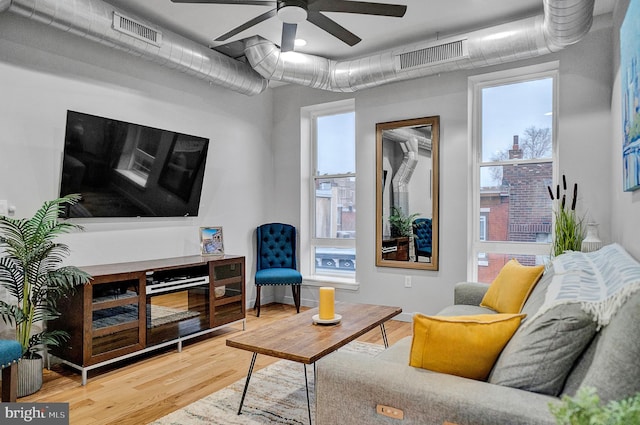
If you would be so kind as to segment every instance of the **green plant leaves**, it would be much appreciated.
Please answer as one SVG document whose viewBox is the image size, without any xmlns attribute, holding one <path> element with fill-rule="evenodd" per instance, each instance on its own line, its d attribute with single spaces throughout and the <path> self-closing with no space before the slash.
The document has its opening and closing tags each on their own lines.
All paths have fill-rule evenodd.
<svg viewBox="0 0 640 425">
<path fill-rule="evenodd" d="M 389 222 L 393 230 L 400 236 L 410 236 L 412 232 L 412 224 L 414 219 L 420 215 L 419 213 L 415 213 L 408 216 L 404 215 L 401 208 L 392 207 L 392 213 L 389 218 Z"/>
<path fill-rule="evenodd" d="M 58 236 L 83 228 L 76 224 L 58 221 L 59 214 L 66 207 L 77 203 L 80 199 L 80 195 L 70 195 L 50 201 L 45 201 L 32 218 L 14 219 L 0 215 L 0 248 L 4 249 L 5 254 L 0 260 L 0 283 L 16 301 L 12 304 L 0 300 L 0 315 L 5 323 L 16 326 L 16 338 L 23 348 L 23 355 L 30 355 L 46 346 L 58 345 L 67 336 L 63 331 L 31 333 L 33 322 L 52 320 L 59 316 L 56 306 L 57 300 L 70 294 L 76 286 L 88 283 L 91 277 L 86 273 L 74 267 L 60 267 L 63 261 L 69 254 L 68 246 L 54 241 Z"/>
<path fill-rule="evenodd" d="M 593 387 L 583 387 L 578 390 L 575 397 L 563 396 L 559 404 L 553 403 L 549 405 L 550 410 L 556 419 L 558 425 L 630 425 L 640 424 L 640 393 L 627 399 L 618 401 L 612 401 L 603 406 L 599 397 Z"/>
<path fill-rule="evenodd" d="M 567 251 L 580 251 L 582 242 L 585 236 L 584 218 L 577 215 L 576 211 L 576 207 L 578 192 L 578 185 L 574 183 L 572 195 L 571 204 L 567 204 L 567 187 L 566 176 L 562 175 L 562 195 L 561 193 L 561 184 L 556 185 L 555 198 L 554 192 L 550 186 L 547 186 L 551 201 L 556 203 L 554 210 L 555 221 L 552 248 L 552 255 L 557 256 Z"/>
</svg>

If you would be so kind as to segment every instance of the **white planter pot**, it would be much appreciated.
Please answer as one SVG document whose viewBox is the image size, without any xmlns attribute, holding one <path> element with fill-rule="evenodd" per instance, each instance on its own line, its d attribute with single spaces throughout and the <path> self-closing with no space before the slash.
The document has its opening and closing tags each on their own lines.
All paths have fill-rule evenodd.
<svg viewBox="0 0 640 425">
<path fill-rule="evenodd" d="M 23 397 L 35 393 L 42 387 L 43 381 L 43 372 L 44 362 L 43 357 L 39 356 L 31 359 L 27 358 L 22 358 L 18 363 L 17 397 Z"/>
</svg>

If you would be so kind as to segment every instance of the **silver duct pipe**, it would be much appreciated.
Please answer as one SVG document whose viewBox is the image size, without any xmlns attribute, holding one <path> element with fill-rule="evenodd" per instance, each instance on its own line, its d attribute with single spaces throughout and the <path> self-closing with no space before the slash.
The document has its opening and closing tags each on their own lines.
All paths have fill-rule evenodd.
<svg viewBox="0 0 640 425">
<path fill-rule="evenodd" d="M 579 41 L 586 35 L 591 27 L 593 20 L 593 11 L 595 0 L 544 0 L 544 10 L 545 22 L 543 29 L 546 41 L 550 50 L 555 52 Z"/>
<path fill-rule="evenodd" d="M 384 130 L 383 135 L 383 140 L 388 140 L 392 142 L 404 142 L 410 139 L 416 139 L 418 145 L 418 149 L 426 150 L 430 152 L 432 148 L 432 140 L 430 136 L 430 130 L 423 128 L 419 130 L 408 127 L 402 127 L 404 128 L 399 128 Z M 424 132 L 429 132 L 429 137 L 425 136 Z"/>
<path fill-rule="evenodd" d="M 398 142 L 403 152 L 403 160 L 392 180 L 393 203 L 395 207 L 401 210 L 404 215 L 409 215 L 409 194 L 408 185 L 415 170 L 418 160 L 418 139 L 412 136 L 410 139 Z"/>
<path fill-rule="evenodd" d="M 169 68 L 177 70 L 217 85 L 248 95 L 257 95 L 267 88 L 268 82 L 247 65 L 165 29 L 161 29 L 134 15 L 117 9 L 101 0 L 0 0 L 0 12 L 7 10 L 17 14 L 111 47 L 116 48 L 136 56 L 151 60 Z M 140 38 L 117 31 L 112 28 L 114 12 L 123 16 L 146 24 L 133 31 L 158 31 L 161 35 L 161 41 L 154 44 Z"/>
<path fill-rule="evenodd" d="M 591 28 L 595 0 L 544 0 L 544 15 L 525 19 L 472 32 L 465 35 L 432 42 L 425 42 L 390 50 L 356 60 L 336 61 L 295 52 L 282 53 L 279 48 L 267 40 L 255 37 L 248 41 L 245 48 L 245 53 L 252 67 L 265 78 L 280 81 L 308 86 L 314 88 L 342 92 L 351 92 L 393 82 L 462 69 L 471 69 L 535 57 L 557 51 L 580 40 Z"/>
</svg>

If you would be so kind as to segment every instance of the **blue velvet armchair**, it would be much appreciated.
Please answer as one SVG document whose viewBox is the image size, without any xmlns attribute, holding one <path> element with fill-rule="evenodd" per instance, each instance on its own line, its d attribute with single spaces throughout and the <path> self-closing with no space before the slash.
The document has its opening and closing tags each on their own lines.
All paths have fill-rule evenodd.
<svg viewBox="0 0 640 425">
<path fill-rule="evenodd" d="M 2 379 L 1 402 L 15 402 L 17 397 L 17 361 L 22 357 L 22 346 L 16 340 L 0 340 L 0 366 L 2 369 Z"/>
<path fill-rule="evenodd" d="M 412 227 L 414 236 L 415 262 L 417 262 L 419 256 L 428 257 L 431 262 L 432 252 L 432 220 L 427 218 L 418 218 L 413 221 Z"/>
<path fill-rule="evenodd" d="M 260 317 L 260 301 L 261 287 L 267 285 L 291 285 L 295 306 L 298 314 L 300 310 L 300 290 L 303 277 L 297 269 L 296 254 L 296 228 L 292 225 L 280 223 L 268 223 L 257 227 L 257 265 L 255 277 L 256 293 L 256 299 L 254 307 L 257 311 L 257 316 Z"/>
</svg>

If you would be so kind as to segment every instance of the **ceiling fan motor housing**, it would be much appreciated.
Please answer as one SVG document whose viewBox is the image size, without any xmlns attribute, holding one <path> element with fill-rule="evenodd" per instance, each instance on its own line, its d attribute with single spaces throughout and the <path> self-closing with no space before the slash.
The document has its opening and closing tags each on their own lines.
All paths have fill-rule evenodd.
<svg viewBox="0 0 640 425">
<path fill-rule="evenodd" d="M 286 23 L 295 24 L 305 21 L 307 18 L 307 1 L 303 0 L 277 0 L 277 15 L 280 20 Z"/>
</svg>

